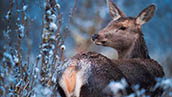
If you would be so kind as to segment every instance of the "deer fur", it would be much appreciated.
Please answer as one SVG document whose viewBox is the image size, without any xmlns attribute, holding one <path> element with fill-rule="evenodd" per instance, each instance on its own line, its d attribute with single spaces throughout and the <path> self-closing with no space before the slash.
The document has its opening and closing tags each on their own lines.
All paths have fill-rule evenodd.
<svg viewBox="0 0 172 97">
<path fill-rule="evenodd" d="M 84 52 L 75 56 L 69 60 L 72 62 L 66 68 L 62 74 L 59 80 L 61 94 L 65 97 L 112 97 L 112 95 L 107 94 L 103 92 L 105 87 L 112 81 L 118 81 L 122 78 L 126 79 L 129 86 L 127 89 L 127 94 L 131 94 L 132 90 L 131 86 L 138 84 L 143 88 L 147 89 L 146 94 L 151 95 L 151 97 L 156 97 L 161 96 L 162 92 L 162 88 L 159 88 L 154 91 L 148 91 L 153 88 L 156 83 L 156 77 L 163 77 L 164 73 L 162 68 L 160 64 L 154 60 L 150 58 L 144 39 L 143 34 L 141 31 L 141 25 L 149 21 L 152 17 L 154 13 L 155 9 L 155 5 L 151 5 L 142 11 L 136 18 L 132 17 L 127 17 L 111 0 L 107 0 L 108 8 L 109 6 L 110 13 L 113 19 L 107 26 L 92 37 L 93 42 L 98 45 L 106 46 L 111 47 L 117 50 L 120 58 L 116 60 L 112 60 L 102 55 L 95 52 Z M 71 87 L 69 89 L 65 87 Z M 70 82 L 72 84 L 67 84 Z M 72 65 L 72 70 L 71 68 Z"/>
<path fill-rule="evenodd" d="M 111 60 L 104 56 L 95 52 L 84 52 L 80 54 L 78 54 L 69 60 L 71 62 L 66 62 L 70 64 L 69 65 L 65 70 L 59 82 L 60 85 L 63 91 L 61 91 L 61 94 L 66 94 L 62 96 L 64 97 L 107 97 L 106 93 L 103 92 L 104 88 L 113 80 L 118 81 L 123 78 L 127 79 L 119 69 L 114 65 L 111 64 L 113 64 Z M 74 80 L 72 76 L 75 76 L 75 74 L 78 75 L 82 75 L 82 78 L 78 79 L 76 79 L 75 83 L 80 85 L 80 87 L 75 87 L 75 89 L 71 89 L 69 90 L 73 90 L 73 92 L 69 91 L 66 87 L 73 87 L 72 81 Z M 68 84 L 65 80 L 66 77 L 71 80 L 71 84 Z M 78 95 L 75 91 L 75 90 L 79 90 L 80 91 L 80 95 Z M 131 93 L 132 90 L 128 88 L 128 92 Z M 73 66 L 73 70 L 71 71 L 70 67 Z M 77 80 L 81 81 L 79 82 L 81 83 L 77 83 Z M 69 72 L 71 72 L 67 75 L 65 74 Z M 88 69 L 83 69 L 85 67 Z M 77 73 L 72 73 L 72 72 L 76 72 Z M 69 75 L 72 75 L 70 78 Z M 62 93 L 63 92 L 65 93 Z"/>
</svg>

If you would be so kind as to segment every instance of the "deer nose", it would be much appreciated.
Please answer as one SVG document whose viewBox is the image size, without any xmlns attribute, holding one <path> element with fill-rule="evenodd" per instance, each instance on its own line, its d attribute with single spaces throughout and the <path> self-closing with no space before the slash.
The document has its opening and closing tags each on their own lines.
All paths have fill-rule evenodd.
<svg viewBox="0 0 172 97">
<path fill-rule="evenodd" d="M 100 36 L 98 34 L 94 34 L 92 37 L 92 40 L 94 41 Z"/>
</svg>

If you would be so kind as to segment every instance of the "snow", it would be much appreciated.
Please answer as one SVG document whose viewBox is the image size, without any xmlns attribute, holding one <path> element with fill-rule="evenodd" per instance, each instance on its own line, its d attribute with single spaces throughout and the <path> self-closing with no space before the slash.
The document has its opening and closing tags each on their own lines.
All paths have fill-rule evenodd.
<svg viewBox="0 0 172 97">
<path fill-rule="evenodd" d="M 8 19 L 9 19 L 9 15 L 6 15 L 5 18 Z"/>
<path fill-rule="evenodd" d="M 9 14 L 10 16 L 11 11 L 8 11 L 6 16 L 5 17 L 8 21 L 9 18 Z"/>
<path fill-rule="evenodd" d="M 15 64 L 16 63 L 20 62 L 19 61 L 18 57 L 17 56 L 13 56 Z"/>
<path fill-rule="evenodd" d="M 38 72 L 36 73 L 40 72 L 39 68 L 37 66 L 35 69 L 35 72 Z"/>
<path fill-rule="evenodd" d="M 40 53 L 37 57 L 37 59 L 40 59 L 42 56 Z"/>
<path fill-rule="evenodd" d="M 21 25 L 17 25 L 19 26 L 19 30 L 22 32 L 24 32 L 25 27 L 24 26 L 20 24 Z"/>
<path fill-rule="evenodd" d="M 171 78 L 163 80 L 162 79 L 161 86 L 163 86 L 164 89 L 170 88 L 171 87 L 172 89 L 172 78 L 170 79 Z"/>
<path fill-rule="evenodd" d="M 169 92 L 169 96 L 172 97 L 172 92 Z"/>
<path fill-rule="evenodd" d="M 56 36 L 55 35 L 51 35 L 50 38 L 51 39 L 56 40 Z"/>
<path fill-rule="evenodd" d="M 50 30 L 57 30 L 57 27 L 55 23 L 51 22 L 49 26 L 50 28 Z"/>
<path fill-rule="evenodd" d="M 47 10 L 46 13 L 49 15 L 51 15 L 51 10 Z"/>
<path fill-rule="evenodd" d="M 51 51 L 50 49 L 49 54 L 50 57 L 53 56 L 54 53 L 52 49 Z"/>
<path fill-rule="evenodd" d="M 32 95 L 32 97 L 51 97 L 52 92 L 50 88 L 42 86 L 42 85 L 39 84 L 35 86 L 34 89 L 35 94 Z"/>
<path fill-rule="evenodd" d="M 19 35 L 20 38 L 23 38 L 25 34 L 24 35 L 25 27 L 21 24 L 18 25 L 19 28 L 18 28 L 20 32 Z"/>
<path fill-rule="evenodd" d="M 27 16 L 24 16 L 24 20 L 28 19 L 27 18 Z"/>
<path fill-rule="evenodd" d="M 47 43 L 43 43 L 42 46 L 42 48 L 49 46 L 49 44 Z"/>
<path fill-rule="evenodd" d="M 137 96 L 133 93 L 127 96 L 125 97 L 135 97 Z"/>
<path fill-rule="evenodd" d="M 23 11 L 25 11 L 28 7 L 29 6 L 25 5 L 23 7 Z"/>
<path fill-rule="evenodd" d="M 15 65 L 15 64 L 11 55 L 12 54 L 10 54 L 6 52 L 4 52 L 3 55 L 4 57 L 8 58 L 13 66 Z M 5 61 L 5 60 L 4 59 L 4 61 Z"/>
<path fill-rule="evenodd" d="M 65 45 L 61 45 L 60 49 L 63 50 L 67 49 L 66 48 Z"/>
<path fill-rule="evenodd" d="M 44 88 L 44 90 L 43 88 L 41 92 L 45 95 L 49 95 L 50 96 L 52 92 L 51 91 L 49 88 Z"/>
<path fill-rule="evenodd" d="M 122 80 L 118 82 L 114 81 L 110 82 L 108 86 L 109 87 L 112 92 L 113 90 L 113 94 L 115 94 L 119 92 L 119 90 L 124 90 L 126 88 L 127 84 L 126 80 L 124 79 L 122 79 Z"/>
<path fill-rule="evenodd" d="M 59 60 L 60 59 L 58 55 L 56 55 L 56 59 Z"/>
<path fill-rule="evenodd" d="M 52 80 L 55 84 L 57 79 L 56 77 L 57 77 L 55 73 L 52 78 Z"/>
<path fill-rule="evenodd" d="M 15 79 L 14 75 L 10 74 L 7 76 L 7 80 L 6 81 L 10 83 L 15 81 L 16 77 Z"/>
<path fill-rule="evenodd" d="M 20 21 L 20 18 L 18 16 L 17 21 Z"/>
<path fill-rule="evenodd" d="M 22 79 L 20 79 L 16 85 L 17 87 L 22 83 Z"/>
<path fill-rule="evenodd" d="M 49 35 L 49 33 L 43 33 L 42 36 L 42 38 L 47 38 Z M 48 31 L 44 29 L 44 32 L 46 32 Z"/>
<path fill-rule="evenodd" d="M 49 16 L 49 19 L 53 19 L 52 20 L 55 24 L 56 20 L 56 16 L 57 15 L 53 14 Z"/>
<path fill-rule="evenodd" d="M 53 44 L 49 45 L 51 46 L 51 49 L 55 49 L 55 45 Z"/>
<path fill-rule="evenodd" d="M 56 5 L 60 10 L 60 4 L 57 3 Z"/>
</svg>

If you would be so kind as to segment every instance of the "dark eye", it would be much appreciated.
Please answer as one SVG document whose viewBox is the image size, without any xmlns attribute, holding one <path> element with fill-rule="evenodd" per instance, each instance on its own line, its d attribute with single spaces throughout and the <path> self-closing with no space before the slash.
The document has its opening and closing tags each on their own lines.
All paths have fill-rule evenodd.
<svg viewBox="0 0 172 97">
<path fill-rule="evenodd" d="M 126 30 L 127 28 L 123 26 L 122 26 L 118 29 L 122 30 Z"/>
</svg>

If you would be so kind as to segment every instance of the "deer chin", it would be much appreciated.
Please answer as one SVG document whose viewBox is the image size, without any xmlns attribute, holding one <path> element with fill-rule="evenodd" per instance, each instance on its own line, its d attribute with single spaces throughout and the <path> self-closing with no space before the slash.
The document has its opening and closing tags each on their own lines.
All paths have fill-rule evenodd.
<svg viewBox="0 0 172 97">
<path fill-rule="evenodd" d="M 93 43 L 97 45 L 101 45 L 106 46 L 107 42 L 106 38 L 105 40 L 98 41 L 100 40 L 97 39 L 91 39 Z"/>
<path fill-rule="evenodd" d="M 100 42 L 93 42 L 97 45 L 102 45 L 102 43 Z"/>
<path fill-rule="evenodd" d="M 100 45 L 106 46 L 106 41 L 92 41 L 95 43 L 93 44 Z"/>
</svg>

